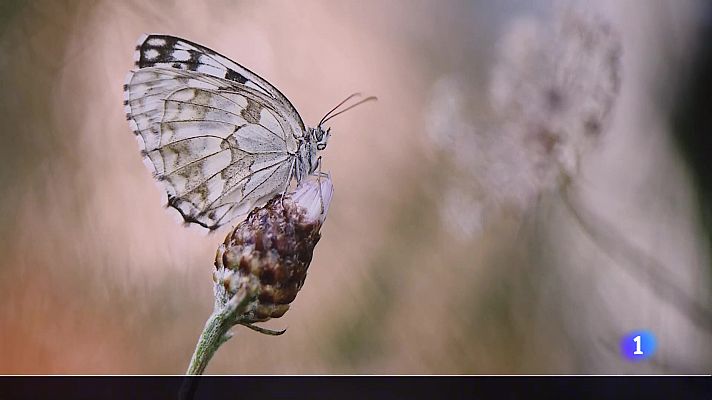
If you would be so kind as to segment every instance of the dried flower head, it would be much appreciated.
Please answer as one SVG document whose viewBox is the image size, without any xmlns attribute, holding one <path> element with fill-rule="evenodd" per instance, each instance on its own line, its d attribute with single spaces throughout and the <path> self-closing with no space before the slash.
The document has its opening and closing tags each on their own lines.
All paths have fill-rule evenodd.
<svg viewBox="0 0 712 400">
<path fill-rule="evenodd" d="M 500 118 L 512 122 L 518 130 L 516 134 L 529 149 L 534 167 L 540 169 L 554 169 L 569 175 L 576 175 L 579 159 L 591 146 L 596 144 L 609 124 L 611 110 L 618 94 L 620 82 L 620 40 L 607 23 L 602 19 L 572 8 L 562 8 L 551 28 L 528 19 L 516 21 L 501 43 L 500 57 L 494 69 L 490 88 L 491 102 Z"/>
<path fill-rule="evenodd" d="M 246 287 L 252 285 L 256 287 L 254 298 L 242 314 L 237 316 L 236 324 L 241 324 L 264 333 L 278 334 L 283 332 L 273 332 L 251 324 L 281 317 L 289 308 L 304 283 L 309 265 L 312 259 L 314 248 L 320 238 L 320 229 L 325 220 L 333 192 L 332 180 L 327 176 L 309 178 L 303 181 L 297 189 L 284 197 L 277 195 L 263 207 L 254 209 L 247 218 L 230 232 L 217 250 L 214 273 L 216 306 L 224 304 Z"/>
<path fill-rule="evenodd" d="M 556 17 L 553 24 L 543 24 L 534 19 L 516 20 L 500 42 L 499 51 L 491 76 L 489 98 L 492 114 L 475 117 L 466 105 L 474 103 L 456 77 L 444 77 L 435 82 L 427 123 L 429 136 L 438 147 L 449 153 L 455 169 L 445 190 L 441 213 L 446 227 L 459 236 L 472 236 L 485 226 L 485 220 L 505 207 L 522 213 L 543 193 L 577 176 L 581 159 L 599 140 L 608 127 L 620 84 L 620 40 L 604 20 L 571 8 L 564 8 Z"/>
<path fill-rule="evenodd" d="M 187 370 L 187 375 L 201 375 L 209 361 L 220 346 L 232 337 L 231 328 L 239 324 L 265 334 L 280 335 L 286 331 L 275 331 L 255 326 L 253 323 L 280 317 L 286 312 L 304 283 L 315 245 L 320 239 L 320 229 L 325 220 L 333 193 L 333 185 L 327 173 L 320 176 L 309 176 L 301 182 L 294 192 L 284 195 L 277 195 L 264 206 L 249 213 L 246 219 L 231 231 L 218 249 L 215 261 L 214 282 L 215 305 L 199 339 Z M 187 398 L 195 389 L 194 381 L 187 381 L 181 390 Z"/>
</svg>

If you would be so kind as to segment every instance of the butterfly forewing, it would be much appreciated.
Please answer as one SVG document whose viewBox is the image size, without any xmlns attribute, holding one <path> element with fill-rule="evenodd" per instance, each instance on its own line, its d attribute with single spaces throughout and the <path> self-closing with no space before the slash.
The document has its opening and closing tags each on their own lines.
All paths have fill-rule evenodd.
<svg viewBox="0 0 712 400">
<path fill-rule="evenodd" d="M 187 40 L 171 36 L 152 34 L 141 38 L 137 47 L 136 63 L 139 68 L 154 67 L 167 67 L 191 71 L 227 80 L 262 92 L 280 103 L 293 121 L 297 125 L 294 130 L 298 132 L 304 130 L 304 125 L 300 116 L 292 104 L 279 90 L 250 70 L 212 50 Z"/>
<path fill-rule="evenodd" d="M 298 149 L 298 138 L 304 134 L 303 125 L 296 111 L 280 92 L 248 70 L 208 49 L 183 40 L 168 36 L 150 35 L 138 45 L 137 65 L 139 69 L 130 74 L 125 87 L 127 116 L 143 147 L 143 153 L 168 195 L 168 203 L 179 211 L 186 221 L 214 229 L 262 204 L 289 184 L 296 161 L 295 154 Z"/>
</svg>

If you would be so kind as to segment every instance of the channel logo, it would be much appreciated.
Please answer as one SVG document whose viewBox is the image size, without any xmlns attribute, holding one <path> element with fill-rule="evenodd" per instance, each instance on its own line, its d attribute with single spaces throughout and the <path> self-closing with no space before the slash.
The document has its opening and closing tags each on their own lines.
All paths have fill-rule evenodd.
<svg viewBox="0 0 712 400">
<path fill-rule="evenodd" d="M 645 360 L 653 356 L 656 351 L 657 345 L 656 339 L 652 332 L 645 330 L 637 330 L 624 335 L 620 342 L 620 347 L 622 355 L 627 359 L 635 362 Z"/>
</svg>

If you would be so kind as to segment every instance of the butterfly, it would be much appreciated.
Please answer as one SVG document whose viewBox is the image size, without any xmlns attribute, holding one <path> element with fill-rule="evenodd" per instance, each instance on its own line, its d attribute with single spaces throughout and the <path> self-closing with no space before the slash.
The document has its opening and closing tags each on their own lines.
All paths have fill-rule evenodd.
<svg viewBox="0 0 712 400">
<path fill-rule="evenodd" d="M 328 120 L 375 97 L 368 97 L 338 112 L 339 107 L 360 94 L 355 93 L 330 110 L 314 128 L 307 127 L 291 102 L 274 86 L 248 69 L 208 48 L 174 36 L 152 34 L 142 36 L 136 47 L 135 60 L 137 68 L 128 74 L 124 88 L 124 103 L 127 119 L 138 140 L 145 163 L 167 193 L 168 205 L 178 210 L 186 223 L 194 223 L 213 230 L 265 203 L 280 192 L 284 195 L 293 181 L 300 182 L 307 176 L 321 174 L 321 157 L 317 154 L 326 148 L 331 129 L 322 127 Z"/>
</svg>

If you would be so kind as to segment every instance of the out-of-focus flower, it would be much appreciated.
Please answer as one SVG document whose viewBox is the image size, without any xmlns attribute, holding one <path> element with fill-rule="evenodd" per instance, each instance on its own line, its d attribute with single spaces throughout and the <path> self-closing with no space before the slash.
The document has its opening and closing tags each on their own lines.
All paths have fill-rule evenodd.
<svg viewBox="0 0 712 400">
<path fill-rule="evenodd" d="M 553 169 L 571 175 L 576 175 L 579 160 L 591 145 L 595 145 L 608 126 L 610 113 L 618 93 L 620 82 L 620 40 L 607 23 L 599 18 L 567 8 L 561 11 L 552 29 L 548 29 L 529 20 L 516 21 L 507 35 L 503 39 L 500 58 L 493 71 L 491 86 L 491 101 L 500 118 L 514 123 L 515 134 L 530 151 L 533 164 L 538 169 Z"/>
<path fill-rule="evenodd" d="M 315 246 L 320 238 L 320 229 L 325 220 L 333 192 L 332 181 L 328 176 L 310 177 L 301 183 L 297 189 L 284 197 L 277 195 L 263 207 L 253 210 L 246 219 L 230 232 L 218 249 L 215 261 L 216 271 L 214 272 L 216 307 L 225 304 L 241 290 L 250 285 L 257 286 L 254 298 L 235 322 L 256 329 L 251 324 L 282 316 L 288 309 L 304 283 Z"/>
<path fill-rule="evenodd" d="M 457 210 L 444 210 L 440 213 L 452 222 L 452 215 L 457 215 L 460 222 L 454 225 L 445 221 L 445 226 L 458 235 L 472 236 L 485 227 L 484 220 L 506 208 L 522 213 L 545 191 L 557 188 L 560 184 L 576 177 L 582 157 L 597 144 L 608 126 L 620 85 L 620 39 L 603 20 L 570 8 L 561 10 L 553 24 L 542 24 L 533 19 L 522 19 L 514 22 L 501 41 L 491 77 L 489 95 L 492 114 L 476 116 L 467 108 L 474 100 L 466 98 L 461 84 L 454 77 L 442 77 L 435 85 L 426 123 L 429 138 L 443 151 L 448 152 L 453 163 L 454 172 L 445 188 L 444 198 L 454 200 L 441 202 L 444 208 L 457 206 Z M 474 199 L 477 203 L 462 208 L 462 198 Z"/>
</svg>

